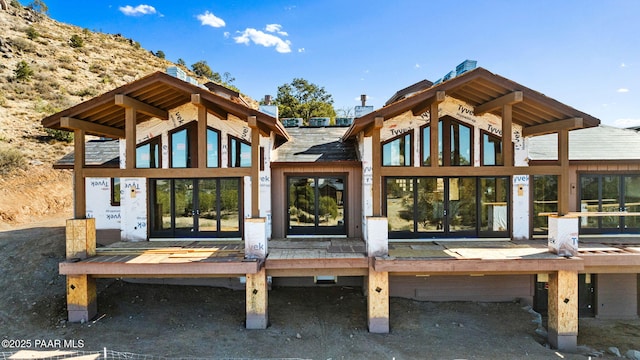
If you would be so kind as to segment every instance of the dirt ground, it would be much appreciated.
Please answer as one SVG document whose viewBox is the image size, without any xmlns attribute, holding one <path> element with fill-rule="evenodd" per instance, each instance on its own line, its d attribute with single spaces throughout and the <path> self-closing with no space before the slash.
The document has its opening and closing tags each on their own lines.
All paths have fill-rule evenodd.
<svg viewBox="0 0 640 360">
<path fill-rule="evenodd" d="M 67 350 L 100 351 L 106 349 L 163 357 L 236 358 L 255 359 L 278 358 L 327 359 L 586 359 L 591 351 L 582 347 L 579 354 L 561 354 L 544 346 L 546 339 L 537 334 L 533 316 L 518 303 L 435 303 L 392 298 L 390 302 L 391 330 L 390 334 L 369 334 L 366 327 L 366 300 L 360 288 L 338 287 L 292 288 L 273 288 L 269 294 L 269 327 L 265 330 L 245 330 L 244 325 L 245 291 L 205 287 L 134 284 L 117 280 L 99 279 L 98 320 L 82 324 L 67 323 L 65 309 L 65 278 L 57 274 L 57 264 L 64 259 L 64 217 L 59 217 L 25 225 L 4 226 L 0 231 L 0 290 L 0 339 L 31 341 L 28 350 L 36 350 L 35 341 L 54 346 L 43 350 Z M 587 319 L 580 321 L 579 343 L 596 350 L 605 350 L 610 346 L 618 346 L 623 354 L 630 348 L 640 349 L 640 321 L 610 321 Z M 58 347 L 48 340 L 67 340 L 67 347 Z M 4 345 L 0 352 L 14 352 L 21 349 Z M 604 358 L 614 358 L 609 353 Z"/>
</svg>

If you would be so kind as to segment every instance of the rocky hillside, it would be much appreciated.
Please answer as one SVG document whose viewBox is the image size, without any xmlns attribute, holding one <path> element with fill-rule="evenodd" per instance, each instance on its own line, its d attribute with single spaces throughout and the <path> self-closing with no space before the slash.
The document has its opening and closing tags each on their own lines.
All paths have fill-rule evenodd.
<svg viewBox="0 0 640 360">
<path fill-rule="evenodd" d="M 9 3 L 7 11 L 0 9 L 0 231 L 6 223 L 27 222 L 39 217 L 48 216 L 67 211 L 71 216 L 71 175 L 68 171 L 52 170 L 52 163 L 73 148 L 71 143 L 56 139 L 56 134 L 47 133 L 40 123 L 42 118 L 158 70 L 163 71 L 174 64 L 158 57 L 141 47 L 139 43 L 118 34 L 96 33 L 79 27 L 58 22 L 46 16 L 20 6 L 15 1 Z"/>
</svg>

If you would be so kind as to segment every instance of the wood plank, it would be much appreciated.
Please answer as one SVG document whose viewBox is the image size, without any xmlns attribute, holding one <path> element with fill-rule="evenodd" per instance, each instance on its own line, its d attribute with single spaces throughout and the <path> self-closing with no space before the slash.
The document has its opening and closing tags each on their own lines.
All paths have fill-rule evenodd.
<svg viewBox="0 0 640 360">
<path fill-rule="evenodd" d="M 575 351 L 578 332 L 578 272 L 562 270 L 549 274 L 548 291 L 548 317 L 549 341 L 554 348 L 566 351 Z"/>
<path fill-rule="evenodd" d="M 268 270 L 279 269 L 306 269 L 313 268 L 317 269 L 332 268 L 368 268 L 368 258 L 362 256 L 358 258 L 353 257 L 347 258 L 292 258 L 289 253 L 286 258 L 272 259 L 270 255 L 265 262 L 265 266 Z"/>
<path fill-rule="evenodd" d="M 433 103 L 430 108 L 430 164 L 431 168 L 437 168 L 439 165 L 439 137 L 438 135 L 439 131 L 438 129 L 440 125 L 439 122 L 439 110 L 438 103 Z"/>
<path fill-rule="evenodd" d="M 255 116 L 249 116 L 247 119 L 248 124 L 251 129 L 251 180 L 251 216 L 254 218 L 260 218 L 260 206 L 259 202 L 260 196 L 260 163 L 259 165 L 260 157 L 260 132 L 258 128 L 257 119 Z"/>
<path fill-rule="evenodd" d="M 164 276 L 165 275 L 218 275 L 243 276 L 246 274 L 255 273 L 259 270 L 260 263 L 256 261 L 248 261 L 227 262 L 196 262 L 173 264 L 105 262 L 78 262 L 74 263 L 66 262 L 59 263 L 59 272 L 63 275 L 103 275 L 107 274 L 117 276 L 130 276 L 134 274 L 143 276 L 152 275 Z"/>
<path fill-rule="evenodd" d="M 136 169 L 136 136 L 137 116 L 136 112 L 134 108 L 125 108 L 125 130 L 126 146 L 125 157 L 126 169 Z M 104 169 L 107 170 L 114 170 L 112 169 Z"/>
<path fill-rule="evenodd" d="M 436 259 L 428 260 L 387 259 L 375 258 L 374 266 L 377 271 L 386 271 L 395 273 L 424 274 L 472 274 L 476 273 L 485 274 L 493 274 L 526 273 L 533 274 L 550 271 L 565 270 L 580 271 L 584 269 L 583 259 L 577 258 L 568 259 L 556 257 L 553 259 L 467 259 L 445 260 Z"/>
<path fill-rule="evenodd" d="M 525 137 L 542 135 L 546 134 L 559 132 L 561 130 L 569 130 L 567 131 L 583 128 L 584 126 L 583 118 L 579 117 L 574 117 L 547 123 L 536 125 L 524 127 L 522 134 Z"/>
<path fill-rule="evenodd" d="M 208 149 L 207 138 L 207 113 L 206 109 L 202 107 L 198 107 L 197 132 L 197 158 L 198 162 L 197 167 L 200 168 L 207 168 L 207 153 Z"/>
<path fill-rule="evenodd" d="M 88 133 L 104 136 L 112 138 L 125 138 L 125 130 L 109 126 L 98 124 L 83 120 L 73 118 L 69 117 L 62 117 L 60 120 L 60 126 L 63 128 L 75 130 L 83 130 Z"/>
<path fill-rule="evenodd" d="M 514 91 L 497 98 L 474 107 L 474 114 L 477 116 L 483 115 L 482 114 L 496 110 L 506 105 L 511 105 L 523 101 L 524 97 L 522 91 Z"/>
<path fill-rule="evenodd" d="M 158 118 L 162 120 L 168 120 L 169 118 L 168 111 L 159 108 L 149 104 L 145 103 L 133 98 L 126 95 L 120 94 L 115 94 L 115 104 L 127 108 L 132 108 L 144 114 L 149 116 Z"/>
<path fill-rule="evenodd" d="M 558 177 L 558 213 L 561 217 L 570 211 L 570 202 L 571 198 L 570 193 L 571 192 L 569 158 L 569 133 L 567 129 L 563 129 L 558 132 L 558 159 L 562 170 Z"/>
<path fill-rule="evenodd" d="M 382 202 L 381 198 L 382 176 L 381 172 L 382 164 L 382 155 L 380 131 L 384 124 L 384 118 L 380 117 L 375 117 L 373 126 L 372 143 L 372 196 L 373 216 L 382 216 Z"/>
<path fill-rule="evenodd" d="M 73 185 L 74 189 L 73 208 L 73 214 L 76 219 L 84 219 L 87 215 L 87 189 L 86 189 L 84 169 L 85 163 L 85 130 L 74 130 L 73 135 L 73 151 L 75 155 L 73 161 Z"/>
<path fill-rule="evenodd" d="M 309 277 L 322 275 L 331 276 L 368 276 L 368 268 L 317 268 L 299 269 L 267 269 L 267 275 L 275 277 Z"/>
<path fill-rule="evenodd" d="M 246 275 L 246 329 L 266 329 L 268 324 L 268 287 L 266 271 L 264 268 L 255 273 Z"/>
<path fill-rule="evenodd" d="M 502 136 L 501 140 L 502 144 L 503 158 L 504 166 L 508 167 L 512 167 L 514 164 L 514 147 L 512 139 L 513 134 L 512 125 L 512 107 L 511 103 L 502 105 Z"/>
<path fill-rule="evenodd" d="M 369 274 L 367 278 L 367 294 L 368 324 L 369 332 L 374 333 L 389 333 L 389 276 L 388 272 L 380 271 L 376 271 L 372 265 L 369 269 Z"/>
</svg>

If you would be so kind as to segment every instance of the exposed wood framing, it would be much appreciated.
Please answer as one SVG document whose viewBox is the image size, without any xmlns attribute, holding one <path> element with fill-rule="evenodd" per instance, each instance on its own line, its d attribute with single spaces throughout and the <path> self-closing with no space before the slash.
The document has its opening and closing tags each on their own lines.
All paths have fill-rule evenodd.
<svg viewBox="0 0 640 360">
<path fill-rule="evenodd" d="M 523 129 L 523 137 L 543 135 L 551 133 L 555 133 L 561 130 L 572 130 L 579 129 L 584 127 L 584 123 L 583 118 L 579 117 L 575 117 L 562 120 L 554 121 L 554 122 L 536 125 L 525 127 Z"/>
<path fill-rule="evenodd" d="M 102 125 L 86 121 L 68 117 L 62 117 L 60 121 L 60 126 L 63 128 L 75 130 L 84 130 L 85 132 L 103 136 L 113 138 L 125 138 L 125 131 L 121 129 L 116 128 L 109 126 Z"/>
<path fill-rule="evenodd" d="M 268 324 L 268 285 L 267 280 L 266 271 L 263 267 L 259 272 L 246 275 L 246 329 L 266 329 Z"/>
<path fill-rule="evenodd" d="M 193 275 L 202 276 L 215 275 L 240 276 L 247 274 L 255 273 L 259 270 L 261 262 L 253 260 L 214 262 L 203 261 L 195 262 L 188 261 L 171 263 L 140 263 L 120 261 L 115 261 L 116 256 L 101 256 L 92 258 L 88 261 L 76 262 L 64 262 L 59 264 L 59 273 L 65 275 L 74 275 L 89 274 L 97 276 L 124 277 L 146 277 L 154 275 L 170 277 L 174 276 L 183 277 L 188 277 Z M 119 258 L 124 260 L 127 256 L 122 256 Z M 129 260 L 135 256 L 128 256 Z"/>
<path fill-rule="evenodd" d="M 207 109 L 198 105 L 197 135 L 198 143 L 197 149 L 198 155 L 198 168 L 207 168 L 207 148 L 208 150 L 207 141 Z"/>
<path fill-rule="evenodd" d="M 534 274 L 542 272 L 562 270 L 573 271 L 582 271 L 584 268 L 584 262 L 578 258 L 573 258 L 567 259 L 559 257 L 555 257 L 552 259 L 520 259 L 516 260 L 512 259 L 475 259 L 443 260 L 423 260 L 389 259 L 375 258 L 374 267 L 376 271 L 386 271 L 397 275 L 414 274 L 454 275 L 471 274 Z"/>
<path fill-rule="evenodd" d="M 389 333 L 389 276 L 388 272 L 384 272 L 376 271 L 372 265 L 369 269 L 367 293 L 368 315 L 368 328 L 370 333 Z"/>
<path fill-rule="evenodd" d="M 439 115 L 438 102 L 435 102 L 430 105 L 430 164 L 433 169 L 439 166 L 439 143 L 438 145 L 439 137 L 438 135 L 439 131 Z"/>
<path fill-rule="evenodd" d="M 493 111 L 498 109 L 506 105 L 511 105 L 523 101 L 523 91 L 514 91 L 505 95 L 479 105 L 474 107 L 474 112 L 477 117 L 485 113 Z"/>
<path fill-rule="evenodd" d="M 502 107 L 502 144 L 503 158 L 504 166 L 511 167 L 514 163 L 514 149 L 512 141 L 512 116 L 513 118 L 512 105 L 510 104 L 504 104 Z"/>
<path fill-rule="evenodd" d="M 412 114 L 415 116 L 421 115 L 423 113 L 427 110 L 432 108 L 432 105 L 436 104 L 436 105 L 444 101 L 446 97 L 445 95 L 445 91 L 436 91 L 433 97 L 431 97 L 413 107 L 412 110 Z M 433 117 L 433 114 L 430 115 Z"/>
<path fill-rule="evenodd" d="M 279 270 L 288 270 L 311 269 L 319 270 L 332 269 L 366 269 L 368 266 L 368 258 L 364 257 L 358 258 L 343 258 L 339 257 L 331 258 L 325 258 L 311 259 L 307 258 L 295 259 L 279 259 L 269 258 L 265 266 L 268 271 Z"/>
<path fill-rule="evenodd" d="M 260 183 L 259 179 L 260 163 L 260 131 L 258 127 L 257 118 L 254 116 L 249 116 L 247 120 L 248 124 L 251 129 L 251 171 L 251 213 L 253 218 L 258 218 L 260 215 L 259 197 L 260 199 Z"/>
<path fill-rule="evenodd" d="M 515 166 L 510 167 L 484 166 L 477 167 L 467 166 L 429 167 L 381 167 L 380 172 L 381 176 L 425 176 L 440 177 L 447 176 L 451 177 L 460 176 L 496 176 L 529 175 L 560 175 L 562 168 L 556 165 L 543 165 L 539 166 L 531 166 L 527 167 Z"/>
<path fill-rule="evenodd" d="M 168 111 L 161 109 L 140 101 L 128 96 L 121 94 L 115 94 L 115 104 L 127 108 L 133 108 L 142 113 L 146 115 L 158 118 L 162 120 L 168 120 L 169 116 Z"/>
<path fill-rule="evenodd" d="M 67 300 L 68 320 L 71 322 L 87 322 L 97 315 L 97 296 L 95 279 L 88 275 L 75 275 L 73 276 L 67 276 Z"/>
<path fill-rule="evenodd" d="M 381 138 L 380 131 L 384 123 L 384 118 L 380 117 L 376 117 L 374 120 L 374 124 L 372 138 L 372 167 L 373 169 L 372 174 L 372 190 L 373 198 L 372 202 L 373 208 L 373 216 L 382 216 L 381 196 L 382 190 L 381 191 L 382 182 L 381 165 L 382 159 Z"/>
<path fill-rule="evenodd" d="M 88 219 L 68 219 L 66 222 L 66 257 L 68 260 L 75 259 L 84 259 L 96 255 L 96 233 L 95 218 Z"/>
<path fill-rule="evenodd" d="M 202 169 L 198 168 L 170 168 L 166 169 L 162 168 L 146 169 L 126 169 L 104 168 L 85 168 L 84 173 L 86 177 L 132 177 L 155 178 L 200 178 L 223 177 L 236 177 L 251 176 L 251 168 L 206 168 Z"/>
<path fill-rule="evenodd" d="M 558 160 L 562 170 L 558 179 L 558 215 L 562 216 L 566 214 L 570 211 L 570 201 L 571 197 L 570 194 L 571 190 L 570 185 L 570 177 L 569 154 L 569 130 L 563 129 L 558 132 Z"/>
<path fill-rule="evenodd" d="M 368 276 L 368 268 L 321 268 L 323 269 L 315 268 L 311 268 L 309 269 L 279 269 L 267 270 L 267 275 L 275 277 L 299 277 L 328 276 Z"/>
<path fill-rule="evenodd" d="M 85 131 L 77 129 L 74 132 L 74 178 L 74 217 L 77 219 L 84 219 L 86 216 L 86 193 L 84 169 L 85 163 Z"/>
<path fill-rule="evenodd" d="M 135 108 L 129 107 L 125 109 L 125 124 L 126 146 L 125 157 L 126 169 L 136 169 L 136 127 L 137 123 L 136 118 L 136 112 Z"/>
<path fill-rule="evenodd" d="M 577 272 L 571 271 L 559 271 L 549 274 L 548 291 L 548 339 L 552 347 L 556 348 L 563 351 L 576 352 L 578 329 L 578 276 Z"/>
<path fill-rule="evenodd" d="M 217 105 L 211 101 L 205 99 L 199 94 L 191 94 L 191 103 L 200 107 L 205 107 L 206 111 L 212 114 L 218 118 L 222 120 L 228 120 L 228 113 L 222 109 Z"/>
</svg>

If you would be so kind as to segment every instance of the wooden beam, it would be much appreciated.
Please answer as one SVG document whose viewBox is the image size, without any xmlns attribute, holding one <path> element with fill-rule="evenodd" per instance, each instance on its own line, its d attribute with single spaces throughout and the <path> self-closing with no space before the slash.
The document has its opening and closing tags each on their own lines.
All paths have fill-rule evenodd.
<svg viewBox="0 0 640 360">
<path fill-rule="evenodd" d="M 251 187 L 251 214 L 253 218 L 258 218 L 260 215 L 260 206 L 259 202 L 260 188 L 259 174 L 260 166 L 260 131 L 258 127 L 257 118 L 254 116 L 249 116 L 247 120 L 248 124 L 251 129 L 251 180 L 252 178 Z"/>
<path fill-rule="evenodd" d="M 494 166 L 482 166 L 478 167 L 464 166 L 448 166 L 446 167 L 440 166 L 436 168 L 430 167 L 382 167 L 380 170 L 380 176 L 437 176 L 441 177 L 472 176 L 502 176 L 525 175 L 559 175 L 562 171 L 562 167 L 555 165 L 542 165 L 538 166 L 514 166 L 510 167 Z"/>
<path fill-rule="evenodd" d="M 191 103 L 199 107 L 205 107 L 206 111 L 210 113 L 218 118 L 222 120 L 228 120 L 228 113 L 220 107 L 214 103 L 208 100 L 203 98 L 200 94 L 191 94 Z"/>
<path fill-rule="evenodd" d="M 375 117 L 373 126 L 372 143 L 372 193 L 373 197 L 372 201 L 373 211 L 373 216 L 382 216 L 381 196 L 382 176 L 381 178 L 382 159 L 381 138 L 380 131 L 384 123 L 384 118 L 380 117 Z"/>
<path fill-rule="evenodd" d="M 412 112 L 414 116 L 419 116 L 427 110 L 431 108 L 433 104 L 438 104 L 444 101 L 446 97 L 445 95 L 445 91 L 437 91 L 433 96 L 418 104 L 412 108 Z"/>
<path fill-rule="evenodd" d="M 207 141 L 207 112 L 205 107 L 199 106 L 198 108 L 197 131 L 197 147 L 198 157 L 197 155 L 198 163 L 198 168 L 207 168 L 207 148 L 208 150 Z"/>
<path fill-rule="evenodd" d="M 570 211 L 570 177 L 569 154 L 569 130 L 563 129 L 558 132 L 558 160 L 560 164 L 561 170 L 558 180 L 558 215 L 562 216 L 566 214 Z"/>
<path fill-rule="evenodd" d="M 86 218 L 86 191 L 84 170 L 85 162 L 85 131 L 77 129 L 78 130 L 74 130 L 74 173 L 73 171 L 74 179 L 74 218 L 78 219 L 82 219 Z"/>
<path fill-rule="evenodd" d="M 513 166 L 514 162 L 514 149 L 512 139 L 512 104 L 506 104 L 501 107 L 503 108 L 502 113 L 502 153 L 504 166 Z"/>
<path fill-rule="evenodd" d="M 251 176 L 251 168 L 207 168 L 203 169 L 197 168 L 171 168 L 165 169 L 161 168 L 147 169 L 129 169 L 107 168 L 84 168 L 85 177 L 130 177 L 153 178 L 200 178 L 223 177 L 236 177 Z"/>
<path fill-rule="evenodd" d="M 321 268 L 323 269 L 314 268 L 310 269 L 267 269 L 267 275 L 275 277 L 309 277 L 325 275 L 328 276 L 368 276 L 368 268 Z"/>
<path fill-rule="evenodd" d="M 582 259 L 578 258 L 573 258 L 567 259 L 555 256 L 545 259 L 457 259 L 417 260 L 394 258 L 382 259 L 384 258 L 375 258 L 375 262 L 374 266 L 376 271 L 387 271 L 396 274 L 400 274 L 404 273 L 413 274 L 419 273 L 423 274 L 446 275 L 491 274 L 506 274 L 510 273 L 531 274 L 561 270 L 574 271 L 582 271 L 584 268 L 584 263 Z"/>
<path fill-rule="evenodd" d="M 572 130 L 582 128 L 584 127 L 584 123 L 583 118 L 577 117 L 573 117 L 575 118 L 570 118 L 537 125 L 529 126 L 523 128 L 523 137 L 542 135 L 552 133 L 556 133 L 561 130 Z"/>
<path fill-rule="evenodd" d="M 164 120 L 168 120 L 169 116 L 167 111 L 148 104 L 122 94 L 115 94 L 115 104 L 122 107 L 127 108 L 134 108 L 135 110 L 147 115 L 158 118 Z"/>
<path fill-rule="evenodd" d="M 475 116 L 479 116 L 485 113 L 493 111 L 498 109 L 505 105 L 511 105 L 523 101 L 523 91 L 515 91 L 497 98 L 479 105 L 475 106 L 474 111 Z"/>
<path fill-rule="evenodd" d="M 125 132 L 126 146 L 125 157 L 126 169 L 136 169 L 136 128 L 137 122 L 136 118 L 137 116 L 135 108 L 127 107 L 129 108 L 125 108 Z"/>
<path fill-rule="evenodd" d="M 363 257 L 343 258 L 330 258 L 308 259 L 278 259 L 269 257 L 266 261 L 265 268 L 270 271 L 273 270 L 288 270 L 313 269 L 317 271 L 329 269 L 366 269 L 368 266 L 368 258 L 361 256 Z"/>
<path fill-rule="evenodd" d="M 102 275 L 109 275 L 115 277 L 133 277 L 134 273 L 137 277 L 144 277 L 152 275 L 179 276 L 189 277 L 193 275 L 199 275 L 203 276 L 214 275 L 242 276 L 258 272 L 260 268 L 261 262 L 244 260 L 240 261 L 208 262 L 197 262 L 186 260 L 184 262 L 164 263 L 134 263 L 126 261 L 131 260 L 131 256 L 121 256 L 123 262 L 118 262 L 114 256 L 101 256 L 92 258 L 91 261 L 71 262 L 65 262 L 59 263 L 59 273 L 63 275 L 80 275 L 87 274 L 99 276 Z"/>
<path fill-rule="evenodd" d="M 104 136 L 112 138 L 125 138 L 125 131 L 114 127 L 98 124 L 83 120 L 67 117 L 62 117 L 60 120 L 60 126 L 63 128 L 75 130 L 83 130 L 87 133 Z"/>
<path fill-rule="evenodd" d="M 439 103 L 432 103 L 430 107 L 430 165 L 433 169 L 439 166 L 439 134 Z"/>
</svg>

